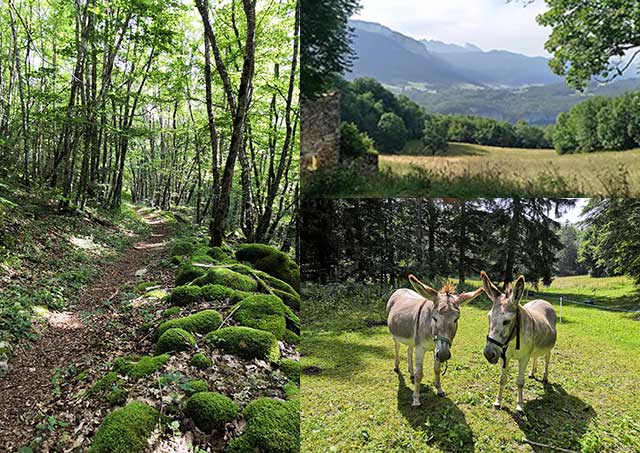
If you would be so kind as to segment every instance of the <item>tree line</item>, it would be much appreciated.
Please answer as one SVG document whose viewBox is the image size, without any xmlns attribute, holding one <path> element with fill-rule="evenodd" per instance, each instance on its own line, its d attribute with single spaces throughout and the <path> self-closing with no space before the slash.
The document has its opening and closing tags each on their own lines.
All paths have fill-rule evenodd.
<svg viewBox="0 0 640 453">
<path fill-rule="evenodd" d="M 118 209 L 124 197 L 166 209 L 176 205 L 191 206 L 197 223 L 210 219 L 212 244 L 219 245 L 225 232 L 239 227 L 250 241 L 266 241 L 294 236 L 297 205 L 299 112 L 297 105 L 299 72 L 299 5 L 297 1 L 265 2 L 254 0 L 234 0 L 213 5 L 207 0 L 197 0 L 193 6 L 176 0 L 53 1 L 15 0 L 0 3 L 0 178 L 17 180 L 25 186 L 55 189 L 62 207 L 82 209 L 93 203 L 109 209 Z"/>
</svg>

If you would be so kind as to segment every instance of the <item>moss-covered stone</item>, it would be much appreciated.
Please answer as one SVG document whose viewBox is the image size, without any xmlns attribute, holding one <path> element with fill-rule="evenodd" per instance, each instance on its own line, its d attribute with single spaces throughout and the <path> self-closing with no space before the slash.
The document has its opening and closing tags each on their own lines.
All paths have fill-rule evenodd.
<svg viewBox="0 0 640 453">
<path fill-rule="evenodd" d="M 113 364 L 113 368 L 117 373 L 135 378 L 141 378 L 149 375 L 161 369 L 170 359 L 170 354 L 160 354 L 162 355 L 137 357 L 120 357 L 114 360 Z"/>
<path fill-rule="evenodd" d="M 222 348 L 227 353 L 234 354 L 247 359 L 252 359 L 257 358 L 274 362 L 278 360 L 280 356 L 280 352 L 277 340 L 275 336 L 269 332 L 241 326 L 234 326 L 220 329 L 210 333 L 205 337 L 206 341 L 213 346 Z"/>
<path fill-rule="evenodd" d="M 113 371 L 108 373 L 101 378 L 96 381 L 93 386 L 89 389 L 87 393 L 91 395 L 109 390 L 118 381 L 118 377 L 116 372 Z"/>
<path fill-rule="evenodd" d="M 190 239 L 179 239 L 174 241 L 173 241 L 169 248 L 169 254 L 171 257 L 176 256 L 190 256 L 194 252 L 196 248 L 196 244 Z"/>
<path fill-rule="evenodd" d="M 190 395 L 200 392 L 206 392 L 210 389 L 209 388 L 208 382 L 202 379 L 197 379 L 199 380 L 194 380 L 190 382 L 187 390 L 186 393 Z"/>
<path fill-rule="evenodd" d="M 300 336 L 293 332 L 287 329 L 284 336 L 283 340 L 288 343 L 291 344 L 296 345 L 300 343 Z"/>
<path fill-rule="evenodd" d="M 286 305 L 294 309 L 299 310 L 300 308 L 301 298 L 297 291 L 289 284 L 265 272 L 240 263 L 229 265 L 229 268 L 242 274 L 259 278 L 268 288 L 258 288 L 261 292 L 274 294 L 281 298 Z"/>
<path fill-rule="evenodd" d="M 170 258 L 170 263 L 172 264 L 179 265 L 182 263 L 183 259 L 181 256 L 174 256 Z"/>
<path fill-rule="evenodd" d="M 139 402 L 132 402 L 123 408 L 113 411 L 105 417 L 97 431 L 92 443 L 90 453 L 135 453 L 147 451 L 147 441 L 154 429 L 159 417 L 158 411 L 146 404 Z"/>
<path fill-rule="evenodd" d="M 186 350 L 194 347 L 196 343 L 195 338 L 190 332 L 180 328 L 169 328 L 160 336 L 156 345 L 156 350 L 159 354 L 163 353 Z"/>
<path fill-rule="evenodd" d="M 123 405 L 126 401 L 128 397 L 128 393 L 126 390 L 116 386 L 107 394 L 106 399 L 112 406 L 116 406 Z"/>
<path fill-rule="evenodd" d="M 255 453 L 256 449 L 251 445 L 247 437 L 243 435 L 239 437 L 232 440 L 228 444 L 224 451 L 227 453 Z"/>
<path fill-rule="evenodd" d="M 211 264 L 215 262 L 210 256 L 206 255 L 196 255 L 190 259 L 192 263 L 207 264 Z"/>
<path fill-rule="evenodd" d="M 219 262 L 224 260 L 228 258 L 229 257 L 227 253 L 220 247 L 211 247 L 207 253 L 214 261 Z"/>
<path fill-rule="evenodd" d="M 282 339 L 285 333 L 286 326 L 285 315 L 286 308 L 283 303 L 278 297 L 269 295 L 255 295 L 242 300 L 237 306 L 232 317 L 242 325 L 270 332 L 275 335 L 277 339 Z"/>
<path fill-rule="evenodd" d="M 139 294 L 144 293 L 148 290 L 146 289 L 159 285 L 159 283 L 154 281 L 150 281 L 152 282 L 142 282 L 138 284 L 134 287 L 134 292 L 138 293 Z"/>
<path fill-rule="evenodd" d="M 234 302 L 244 299 L 246 293 L 218 284 L 208 284 L 201 287 L 200 296 L 203 301 L 230 301 Z"/>
<path fill-rule="evenodd" d="M 224 395 L 214 392 L 199 392 L 190 397 L 186 403 L 185 410 L 185 414 L 192 419 L 197 427 L 204 432 L 208 434 L 214 430 L 221 428 L 227 423 L 233 420 L 239 414 L 239 408 L 235 402 Z"/>
<path fill-rule="evenodd" d="M 300 320 L 298 316 L 288 307 L 286 307 L 285 314 L 286 323 L 287 329 L 299 335 L 300 333 Z"/>
<path fill-rule="evenodd" d="M 300 362 L 292 359 L 283 359 L 279 365 L 281 371 L 293 382 L 300 384 L 300 380 L 301 368 Z"/>
<path fill-rule="evenodd" d="M 175 306 L 163 311 L 162 316 L 164 318 L 171 318 L 176 316 L 179 315 L 181 310 L 180 307 Z"/>
<path fill-rule="evenodd" d="M 239 273 L 227 268 L 221 267 L 215 267 L 208 270 L 205 275 L 193 280 L 193 284 L 199 286 L 203 286 L 211 284 L 216 284 L 228 287 L 235 290 L 251 292 L 257 291 L 257 283 L 253 278 Z"/>
<path fill-rule="evenodd" d="M 191 359 L 191 365 L 197 368 L 202 369 L 206 369 L 210 368 L 213 364 L 212 360 L 204 354 L 202 353 L 196 353 Z"/>
<path fill-rule="evenodd" d="M 144 294 L 144 297 L 147 298 L 163 299 L 169 294 L 163 289 L 155 289 Z"/>
<path fill-rule="evenodd" d="M 301 304 L 301 297 L 297 293 L 295 294 L 290 293 L 276 289 L 272 289 L 272 291 L 276 296 L 280 297 L 287 306 L 291 308 L 296 310 L 300 310 Z"/>
<path fill-rule="evenodd" d="M 192 333 L 206 334 L 217 328 L 221 325 L 223 318 L 216 310 L 204 310 L 191 315 L 163 322 L 158 328 L 156 332 L 156 338 L 159 338 L 163 333 L 172 328 L 180 328 Z"/>
<path fill-rule="evenodd" d="M 300 426 L 299 407 L 297 400 L 289 401 L 283 401 L 267 398 L 260 398 L 248 404 L 244 411 L 244 415 L 247 425 L 245 431 L 245 435 L 249 444 L 260 451 L 266 453 L 289 453 L 300 452 Z"/>
<path fill-rule="evenodd" d="M 291 260 L 289 256 L 273 247 L 263 244 L 241 244 L 236 251 L 236 258 L 240 261 L 250 262 L 255 268 L 263 271 L 289 284 L 297 291 L 300 285 L 300 275 L 299 268 L 296 263 Z"/>
<path fill-rule="evenodd" d="M 299 400 L 300 398 L 300 390 L 299 386 L 292 382 L 290 382 L 283 386 L 283 390 L 285 394 L 286 399 L 289 400 Z"/>
<path fill-rule="evenodd" d="M 190 262 L 186 262 L 181 264 L 177 272 L 176 277 L 176 286 L 181 286 L 191 282 L 206 274 L 206 270 L 204 268 L 193 266 Z"/>
</svg>

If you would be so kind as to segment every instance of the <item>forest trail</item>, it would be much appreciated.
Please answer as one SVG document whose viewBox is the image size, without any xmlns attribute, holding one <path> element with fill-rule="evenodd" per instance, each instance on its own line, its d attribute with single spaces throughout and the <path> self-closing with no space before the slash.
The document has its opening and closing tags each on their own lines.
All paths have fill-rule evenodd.
<svg viewBox="0 0 640 453">
<path fill-rule="evenodd" d="M 119 315 L 112 310 L 105 309 L 105 303 L 117 297 L 120 288 L 129 283 L 135 283 L 141 273 L 145 273 L 145 278 L 149 275 L 147 270 L 160 261 L 169 229 L 163 217 L 141 213 L 144 220 L 151 227 L 151 234 L 127 251 L 119 260 L 103 268 L 100 275 L 80 293 L 78 301 L 63 312 L 52 312 L 46 315 L 41 337 L 33 343 L 24 343 L 17 347 L 11 360 L 9 372 L 0 381 L 0 451 L 13 451 L 28 443 L 36 434 L 37 414 L 44 411 L 44 406 L 55 392 L 55 374 L 71 364 L 82 362 L 90 363 L 99 357 L 103 357 L 110 351 L 110 343 L 106 338 L 109 334 L 109 323 Z M 64 400 L 67 395 L 62 394 L 59 399 Z"/>
</svg>

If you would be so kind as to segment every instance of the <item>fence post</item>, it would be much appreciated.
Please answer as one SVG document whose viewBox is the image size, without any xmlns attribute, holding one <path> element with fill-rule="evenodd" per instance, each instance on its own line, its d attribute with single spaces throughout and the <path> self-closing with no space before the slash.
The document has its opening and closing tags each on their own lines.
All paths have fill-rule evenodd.
<svg viewBox="0 0 640 453">
<path fill-rule="evenodd" d="M 562 319 L 563 305 L 563 298 L 564 297 L 560 296 L 560 323 L 562 323 Z"/>
</svg>

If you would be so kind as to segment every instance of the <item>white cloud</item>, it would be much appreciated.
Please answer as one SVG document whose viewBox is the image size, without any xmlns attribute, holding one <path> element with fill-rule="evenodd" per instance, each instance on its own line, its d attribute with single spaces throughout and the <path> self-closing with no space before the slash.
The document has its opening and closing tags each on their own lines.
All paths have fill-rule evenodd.
<svg viewBox="0 0 640 453">
<path fill-rule="evenodd" d="M 380 23 L 390 28 L 417 39 L 426 38 L 459 44 L 472 43 L 485 50 L 502 49 L 525 54 L 548 56 L 544 48 L 544 43 L 548 37 L 550 30 L 537 24 L 535 17 L 547 8 L 543 0 L 538 0 L 526 7 L 520 2 L 508 3 L 504 0 L 361 0 L 362 9 L 354 18 Z"/>
</svg>

